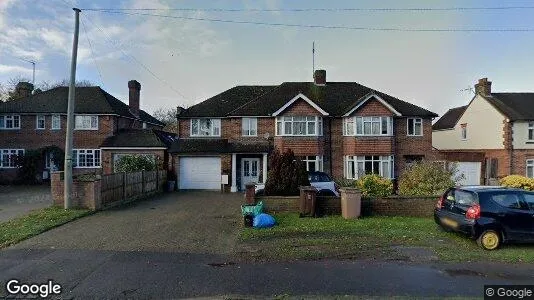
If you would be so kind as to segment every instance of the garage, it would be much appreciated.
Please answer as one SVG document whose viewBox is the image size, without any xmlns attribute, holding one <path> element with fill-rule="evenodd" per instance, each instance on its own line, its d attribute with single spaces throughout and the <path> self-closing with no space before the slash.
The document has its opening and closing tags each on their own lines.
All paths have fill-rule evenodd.
<svg viewBox="0 0 534 300">
<path fill-rule="evenodd" d="M 192 189 L 215 190 L 220 189 L 221 175 L 221 161 L 220 157 L 180 157 L 179 162 L 179 189 Z"/>
<path fill-rule="evenodd" d="M 480 185 L 481 171 L 481 162 L 457 162 L 456 164 L 458 171 L 458 175 L 463 173 L 464 178 L 458 182 L 459 185 Z"/>
</svg>

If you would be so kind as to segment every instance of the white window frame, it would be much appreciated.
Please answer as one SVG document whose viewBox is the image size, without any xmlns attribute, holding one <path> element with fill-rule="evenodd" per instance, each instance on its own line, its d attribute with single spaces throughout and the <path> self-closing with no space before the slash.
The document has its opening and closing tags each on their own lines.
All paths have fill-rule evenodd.
<svg viewBox="0 0 534 300">
<path fill-rule="evenodd" d="M 407 118 L 407 136 L 423 136 L 423 119 L 421 118 Z M 420 132 L 418 135 L 416 132 L 416 125 L 419 124 L 420 126 Z M 410 126 L 410 119 L 411 120 L 413 120 L 412 126 Z M 411 135 L 410 132 L 410 127 L 411 127 L 412 131 L 413 131 Z"/>
<path fill-rule="evenodd" d="M 73 167 L 75 168 L 84 169 L 97 168 L 101 168 L 101 162 L 102 164 L 101 155 L 101 150 L 99 149 L 73 149 L 73 156 L 72 154 L 73 160 Z M 81 159 L 80 160 L 81 155 L 92 155 L 93 159 L 92 164 L 88 164 L 86 158 L 85 160 L 83 164 L 84 165 L 80 165 Z"/>
<path fill-rule="evenodd" d="M 367 155 L 359 156 L 353 155 L 355 156 L 344 156 L 344 170 L 345 178 L 350 179 L 357 179 L 361 176 L 365 175 L 365 163 L 371 161 L 371 166 L 374 173 L 374 166 L 373 162 L 378 162 L 379 166 L 378 175 L 379 175 L 385 178 L 392 179 L 394 178 L 394 155 Z M 384 174 L 384 166 L 387 162 L 387 166 L 389 174 Z M 363 173 L 358 172 L 358 170 L 363 170 Z M 367 159 L 370 157 L 372 159 Z M 376 159 L 374 158 L 379 157 Z"/>
<path fill-rule="evenodd" d="M 14 130 L 21 129 L 21 119 L 20 115 L 0 115 L 0 130 Z M 10 120 L 12 125 L 11 127 L 7 127 L 8 120 L 9 122 Z M 18 123 L 18 126 L 15 126 L 16 123 Z"/>
<path fill-rule="evenodd" d="M 61 128 L 61 115 L 55 114 L 51 116 L 51 130 L 60 130 Z M 58 123 L 58 126 L 54 126 L 57 124 L 53 123 L 55 122 L 56 119 Z"/>
<path fill-rule="evenodd" d="M 467 125 L 466 123 L 464 127 L 462 123 L 460 130 L 461 128 L 461 140 L 465 141 L 466 139 L 467 141 Z"/>
<path fill-rule="evenodd" d="M 347 117 L 343 118 L 343 136 L 393 136 L 393 118 L 388 116 L 354 116 L 352 117 Z M 378 123 L 379 133 L 373 133 L 373 123 Z M 364 127 L 366 123 L 370 124 L 370 133 L 365 133 Z M 386 123 L 386 134 L 383 133 L 384 129 L 384 120 Z"/>
<path fill-rule="evenodd" d="M 25 150 L 23 149 L 0 149 L 0 168 L 5 169 L 10 169 L 17 168 L 16 164 L 14 157 L 20 155 L 24 155 Z M 8 156 L 7 159 L 7 163 L 8 164 L 4 165 L 4 156 Z"/>
<path fill-rule="evenodd" d="M 528 125 L 527 134 L 527 140 L 530 141 L 534 141 L 534 121 L 530 122 L 528 122 L 527 127 Z"/>
<path fill-rule="evenodd" d="M 44 115 L 36 115 L 36 129 L 38 130 L 42 130 L 46 129 L 46 116 Z M 42 128 L 40 125 L 40 121 L 42 121 Z"/>
<path fill-rule="evenodd" d="M 190 122 L 190 136 L 207 137 L 220 137 L 221 135 L 221 119 L 215 118 L 197 118 L 195 119 L 191 119 Z M 210 124 L 211 128 L 207 128 L 207 132 L 206 130 L 201 131 L 200 124 L 203 120 L 207 120 L 211 122 Z M 197 122 L 197 133 L 193 132 L 193 123 L 194 123 Z M 201 134 L 201 132 L 204 132 L 208 134 Z"/>
<path fill-rule="evenodd" d="M 318 156 L 305 156 L 301 157 L 301 161 L 305 164 L 307 172 L 311 171 L 309 167 L 311 163 L 314 163 L 315 165 L 315 171 L 322 172 L 323 170 L 323 156 L 322 156 L 316 155 Z"/>
<path fill-rule="evenodd" d="M 98 130 L 99 128 L 99 120 L 98 115 L 75 115 L 75 130 Z M 93 122 L 96 125 L 94 126 L 93 127 Z"/>
<path fill-rule="evenodd" d="M 534 159 L 527 159 L 526 162 L 526 171 L 525 176 L 529 178 L 534 178 Z M 531 176 L 529 176 L 529 167 L 531 170 Z"/>
<path fill-rule="evenodd" d="M 257 118 L 242 117 L 242 136 L 256 136 L 258 135 L 257 124 Z"/>
<path fill-rule="evenodd" d="M 275 121 L 275 130 L 276 136 L 323 136 L 323 126 L 322 117 L 318 116 L 278 116 Z M 296 122 L 300 123 L 304 123 L 304 134 L 295 134 L 294 127 Z M 313 133 L 308 129 L 313 128 Z"/>
</svg>

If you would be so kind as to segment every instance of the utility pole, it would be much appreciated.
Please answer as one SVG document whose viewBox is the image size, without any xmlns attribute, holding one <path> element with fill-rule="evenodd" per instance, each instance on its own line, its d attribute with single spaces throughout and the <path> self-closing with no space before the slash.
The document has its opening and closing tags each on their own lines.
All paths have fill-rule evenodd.
<svg viewBox="0 0 534 300">
<path fill-rule="evenodd" d="M 32 83 L 35 87 L 35 68 L 36 62 L 34 61 L 21 58 L 20 59 L 22 60 L 32 64 L 33 70 Z"/>
<path fill-rule="evenodd" d="M 79 32 L 79 14 L 81 10 L 77 8 L 72 8 L 75 12 L 75 27 L 72 52 L 70 82 L 68 96 L 67 121 L 66 132 L 64 174 L 64 208 L 69 210 L 72 206 L 72 186 L 73 182 L 72 173 L 72 157 L 74 120 L 75 96 L 76 67 L 77 61 L 78 40 Z"/>
<path fill-rule="evenodd" d="M 315 41 L 313 41 L 312 46 L 312 76 L 315 76 Z"/>
</svg>

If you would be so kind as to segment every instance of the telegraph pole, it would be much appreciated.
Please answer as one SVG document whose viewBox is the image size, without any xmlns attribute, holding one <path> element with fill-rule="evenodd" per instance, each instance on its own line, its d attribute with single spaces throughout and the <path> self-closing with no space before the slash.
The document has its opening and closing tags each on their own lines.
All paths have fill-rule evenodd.
<svg viewBox="0 0 534 300">
<path fill-rule="evenodd" d="M 72 173 L 72 157 L 74 118 L 75 98 L 75 85 L 78 43 L 79 29 L 79 14 L 81 10 L 77 8 L 72 8 L 75 12 L 75 27 L 72 52 L 71 65 L 70 82 L 68 96 L 67 121 L 66 132 L 65 152 L 64 173 L 64 208 L 69 210 L 72 206 L 72 186 L 73 182 Z"/>
</svg>

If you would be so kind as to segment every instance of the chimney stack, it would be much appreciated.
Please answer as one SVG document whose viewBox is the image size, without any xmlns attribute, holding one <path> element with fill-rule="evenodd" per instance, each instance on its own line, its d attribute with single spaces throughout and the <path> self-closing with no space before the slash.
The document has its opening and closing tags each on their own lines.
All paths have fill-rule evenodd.
<svg viewBox="0 0 534 300">
<path fill-rule="evenodd" d="M 140 95 L 141 85 L 138 81 L 134 80 L 130 80 L 128 83 L 129 93 L 129 105 L 130 111 L 134 116 L 139 117 L 140 103 Z"/>
<path fill-rule="evenodd" d="M 475 86 L 475 92 L 476 94 L 480 94 L 484 96 L 488 96 L 491 95 L 491 81 L 487 81 L 489 80 L 486 78 L 481 78 Z"/>
<path fill-rule="evenodd" d="M 34 88 L 33 84 L 32 84 L 28 82 L 18 82 L 15 88 L 14 94 L 14 98 L 17 99 L 28 97 L 30 96 Z"/>
<path fill-rule="evenodd" d="M 317 85 L 322 86 L 326 85 L 326 70 L 315 70 L 314 75 L 314 84 Z"/>
</svg>

